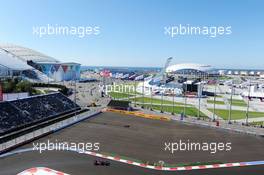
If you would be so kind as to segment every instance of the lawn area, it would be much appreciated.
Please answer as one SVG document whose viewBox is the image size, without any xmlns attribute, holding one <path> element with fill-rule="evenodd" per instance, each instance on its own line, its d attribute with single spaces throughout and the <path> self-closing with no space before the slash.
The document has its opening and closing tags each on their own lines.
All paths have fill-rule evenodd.
<svg viewBox="0 0 264 175">
<path fill-rule="evenodd" d="M 221 105 L 225 105 L 224 101 L 215 101 L 215 104 Z M 214 104 L 214 100 L 207 100 L 207 103 Z"/>
<path fill-rule="evenodd" d="M 260 121 L 258 122 L 250 122 L 249 125 L 252 126 L 259 126 L 257 127 L 261 126 L 264 126 L 264 121 Z"/>
<path fill-rule="evenodd" d="M 136 102 L 141 102 L 141 104 L 144 100 L 144 103 L 151 103 L 151 100 L 153 104 L 161 104 L 162 99 L 161 101 L 161 99 L 152 98 L 152 99 L 148 97 L 135 97 L 137 98 L 132 98 L 130 99 L 134 102 L 136 99 Z M 172 104 L 174 103 L 171 101 L 167 100 L 163 100 L 163 104 Z M 174 102 L 175 105 L 184 105 L 184 103 L 176 102 Z"/>
<path fill-rule="evenodd" d="M 134 95 L 126 93 L 112 92 L 108 92 L 108 96 L 109 94 L 112 98 L 116 99 L 119 99 L 124 98 L 133 97 Z"/>
<path fill-rule="evenodd" d="M 240 100 L 232 99 L 232 105 L 235 106 L 241 106 L 246 107 L 247 105 L 244 100 Z M 229 98 L 229 103 L 231 103 L 231 101 Z"/>
<path fill-rule="evenodd" d="M 245 119 L 246 117 L 246 111 L 232 110 L 231 114 L 231 118 L 232 120 L 241 119 Z M 229 114 L 229 110 L 221 109 L 216 109 L 215 112 L 216 110 L 216 115 L 217 115 L 226 120 L 228 120 Z M 251 112 L 250 110 L 249 114 L 249 118 L 251 118 L 264 117 L 264 112 Z M 213 111 L 213 109 L 207 109 L 210 110 L 212 113 Z"/>
<path fill-rule="evenodd" d="M 186 115 L 193 116 L 197 117 L 198 113 L 198 109 L 197 109 L 194 107 L 186 107 Z M 182 106 L 174 106 L 174 112 L 175 114 L 179 114 L 183 113 L 184 109 L 184 107 Z M 166 112 L 172 113 L 173 109 L 173 107 L 171 106 L 163 106 L 163 111 Z M 160 111 L 161 110 L 161 106 L 159 105 L 152 105 L 152 110 L 153 109 Z M 207 116 L 201 112 L 200 113 L 200 117 L 207 118 Z M 151 106 L 149 105 L 144 105 L 144 107 L 150 108 Z"/>
<path fill-rule="evenodd" d="M 108 96 L 109 94 L 112 98 L 117 99 L 127 98 L 130 97 L 130 101 L 135 102 L 136 100 L 136 103 L 151 103 L 151 100 L 153 104 L 161 104 L 162 100 L 160 99 L 152 98 L 152 99 L 148 97 L 136 97 L 135 99 L 134 94 L 123 93 L 119 92 L 108 92 Z M 163 104 L 168 104 L 166 105 L 170 104 L 173 105 L 173 102 L 168 100 L 163 100 Z M 184 105 L 184 103 L 178 102 L 174 102 L 175 105 Z M 191 106 L 187 104 L 186 106 L 190 106 L 189 107 Z"/>
<path fill-rule="evenodd" d="M 231 77 L 227 76 L 222 76 L 218 78 L 220 79 L 218 80 L 228 80 L 233 79 Z"/>
<path fill-rule="evenodd" d="M 145 103 L 151 103 L 151 99 L 153 104 L 152 107 L 153 109 L 158 110 L 160 111 L 162 107 L 161 106 L 156 104 L 161 104 L 161 100 L 159 99 L 152 98 L 152 99 L 148 97 L 137 97 L 136 100 L 136 102 L 143 102 L 143 98 Z M 134 99 L 132 94 L 115 92 L 109 92 L 108 94 L 112 97 L 116 99 L 126 98 L 130 97 L 130 101 L 133 101 L 134 103 Z M 186 115 L 193 116 L 197 116 L 198 114 L 198 109 L 187 104 L 186 107 Z M 176 114 L 181 114 L 184 110 L 184 103 L 176 102 L 175 101 L 174 112 Z M 173 107 L 171 106 L 164 106 L 170 104 L 171 105 L 174 103 L 171 101 L 165 100 L 163 101 L 164 107 L 163 105 L 163 111 L 166 112 L 172 113 L 173 109 Z M 207 116 L 201 112 L 200 114 L 200 118 L 201 117 L 207 118 Z M 144 107 L 150 108 L 152 106 L 149 104 L 145 104 Z M 177 105 L 181 105 L 182 106 L 177 106 Z"/>
</svg>

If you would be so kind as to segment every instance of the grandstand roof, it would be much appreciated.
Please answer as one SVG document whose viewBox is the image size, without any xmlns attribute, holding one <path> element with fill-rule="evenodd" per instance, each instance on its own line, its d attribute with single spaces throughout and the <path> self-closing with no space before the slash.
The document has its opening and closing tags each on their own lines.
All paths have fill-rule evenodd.
<svg viewBox="0 0 264 175">
<path fill-rule="evenodd" d="M 25 70 L 32 69 L 32 67 L 28 65 L 17 57 L 5 51 L 0 49 L 0 67 L 4 67 L 8 69 L 17 70 Z"/>
<path fill-rule="evenodd" d="M 59 63 L 59 61 L 54 58 L 43 54 L 34 50 L 20 46 L 15 45 L 11 44 L 0 44 L 0 50 L 3 50 L 17 57 L 23 61 L 25 62 L 28 61 L 32 60 L 33 62 L 40 63 Z"/>
<path fill-rule="evenodd" d="M 169 66 L 166 70 L 166 72 L 175 72 L 183 70 L 194 70 L 203 72 L 207 72 L 213 70 L 213 68 L 209 65 L 198 64 L 190 63 L 184 63 L 182 64 L 176 64 Z"/>
</svg>

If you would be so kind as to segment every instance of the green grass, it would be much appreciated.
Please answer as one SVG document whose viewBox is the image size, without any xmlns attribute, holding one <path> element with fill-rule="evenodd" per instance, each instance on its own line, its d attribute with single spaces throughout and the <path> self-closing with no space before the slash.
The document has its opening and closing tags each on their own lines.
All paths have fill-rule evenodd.
<svg viewBox="0 0 264 175">
<path fill-rule="evenodd" d="M 132 97 L 134 96 L 131 94 L 126 93 L 114 92 L 108 92 L 108 96 L 109 95 L 113 98 L 118 99 Z"/>
<path fill-rule="evenodd" d="M 136 99 L 136 103 L 142 103 L 144 98 L 144 103 L 151 103 L 151 99 L 153 104 L 152 107 L 153 109 L 161 111 L 161 107 L 163 110 L 164 112 L 168 112 L 170 113 L 174 112 L 176 114 L 180 114 L 183 113 L 184 109 L 184 103 L 176 102 L 175 101 L 174 111 L 172 106 L 165 106 L 168 105 L 173 105 L 173 103 L 172 101 L 164 100 L 163 103 L 164 104 L 163 108 L 161 106 L 161 100 L 159 99 L 152 98 L 152 99 L 148 97 L 137 97 Z M 135 102 L 135 101 L 132 94 L 123 93 L 115 92 L 109 92 L 108 94 L 112 97 L 116 99 L 126 98 L 130 97 L 130 101 Z M 197 109 L 191 105 L 186 104 L 186 115 L 193 116 L 198 116 L 198 109 Z M 206 115 L 201 112 L 200 113 L 200 117 L 204 118 L 208 117 Z M 150 108 L 152 106 L 149 104 L 145 104 L 144 107 Z M 177 105 L 181 105 L 182 106 L 177 106 Z M 160 105 L 157 105 L 158 104 Z"/>
<path fill-rule="evenodd" d="M 184 107 L 182 106 L 174 106 L 174 110 L 173 112 L 173 107 L 171 106 L 163 106 L 163 108 L 159 105 L 152 105 L 152 108 L 152 109 L 160 111 L 162 108 L 164 112 L 168 112 L 170 113 L 174 112 L 175 114 L 179 114 L 183 113 L 184 109 Z M 186 115 L 197 117 L 198 115 L 198 109 L 197 109 L 194 107 L 186 107 Z M 201 112 L 200 113 L 200 117 L 203 118 L 207 118 L 207 116 Z M 150 108 L 151 106 L 151 105 L 144 105 L 144 107 Z"/>
<path fill-rule="evenodd" d="M 229 80 L 233 78 L 231 77 L 225 76 L 221 76 L 220 75 L 219 80 Z"/>
<path fill-rule="evenodd" d="M 241 119 L 245 119 L 246 117 L 246 111 L 234 110 L 232 110 L 231 115 L 231 119 L 234 120 Z M 228 120 L 229 114 L 229 110 L 221 109 L 215 109 L 216 115 L 217 115 L 226 120 Z M 250 111 L 249 114 L 249 118 L 251 118 L 264 117 L 264 112 L 254 112 Z M 212 113 L 213 111 L 213 109 L 207 109 L 210 110 Z"/>
<path fill-rule="evenodd" d="M 136 97 L 135 99 L 134 94 L 123 93 L 117 92 L 108 92 L 108 96 L 109 95 L 114 98 L 117 99 L 126 98 L 130 97 L 130 101 L 134 102 L 136 101 L 138 103 L 150 103 L 152 102 L 154 104 L 161 104 L 162 100 L 160 99 L 152 98 L 152 99 L 149 97 Z M 165 100 L 163 100 L 163 104 L 171 104 L 172 106 L 173 102 L 174 101 Z M 184 105 L 184 103 L 178 102 L 174 102 L 175 105 Z"/>
<path fill-rule="evenodd" d="M 135 102 L 136 100 L 136 103 L 151 103 L 151 100 L 153 104 L 161 104 L 162 100 L 160 99 L 152 98 L 152 99 L 148 97 L 136 97 L 135 99 L 134 94 L 123 93 L 117 92 L 108 92 L 108 96 L 109 94 L 112 98 L 119 99 L 126 98 L 130 97 L 130 101 Z M 173 105 L 173 102 L 168 100 L 163 100 L 163 104 L 167 104 L 167 105 L 169 104 Z M 175 105 L 184 105 L 184 103 L 178 102 L 174 102 Z M 187 104 L 187 106 L 191 106 L 189 105 Z"/>
<path fill-rule="evenodd" d="M 142 102 L 147 103 L 151 103 L 151 100 L 153 104 L 161 104 L 162 100 L 160 99 L 152 98 L 152 99 L 148 97 L 137 97 L 135 98 L 131 98 L 132 101 L 135 102 L 133 101 L 144 103 Z M 172 106 L 173 102 L 174 101 L 165 100 L 163 100 L 163 104 L 171 104 Z M 184 103 L 176 102 L 173 103 L 176 105 L 184 105 Z"/>
<path fill-rule="evenodd" d="M 225 105 L 224 101 L 215 101 L 215 104 L 221 105 Z M 207 103 L 214 104 L 214 100 L 207 100 Z"/>
<path fill-rule="evenodd" d="M 252 126 L 262 126 L 260 125 L 264 126 L 264 121 L 260 121 L 256 122 L 250 122 L 249 125 Z"/>
<path fill-rule="evenodd" d="M 42 90 L 35 89 L 36 91 L 31 94 L 35 95 L 39 95 L 46 94 L 46 92 L 44 91 L 40 91 Z"/>
<path fill-rule="evenodd" d="M 232 99 L 232 105 L 235 106 L 239 106 L 246 107 L 247 105 L 244 100 L 240 100 Z M 229 98 L 229 103 L 231 103 L 231 101 Z"/>
<path fill-rule="evenodd" d="M 235 106 L 239 106 L 246 107 L 247 105 L 244 100 L 239 100 L 233 99 L 232 101 L 232 105 Z M 224 101 L 215 101 L 215 104 L 221 105 L 225 105 Z M 207 100 L 207 103 L 212 104 L 214 104 L 214 100 Z M 229 103 L 231 103 L 231 101 L 229 98 Z"/>
</svg>

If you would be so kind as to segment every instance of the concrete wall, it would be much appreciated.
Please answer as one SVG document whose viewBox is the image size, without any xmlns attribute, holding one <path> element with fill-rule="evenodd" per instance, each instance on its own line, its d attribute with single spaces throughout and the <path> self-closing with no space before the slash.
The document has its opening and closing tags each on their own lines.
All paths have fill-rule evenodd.
<svg viewBox="0 0 264 175">
<path fill-rule="evenodd" d="M 29 95 L 29 93 L 27 92 L 23 93 L 4 93 L 3 96 L 3 101 L 17 100 L 18 99 L 27 98 Z"/>
</svg>

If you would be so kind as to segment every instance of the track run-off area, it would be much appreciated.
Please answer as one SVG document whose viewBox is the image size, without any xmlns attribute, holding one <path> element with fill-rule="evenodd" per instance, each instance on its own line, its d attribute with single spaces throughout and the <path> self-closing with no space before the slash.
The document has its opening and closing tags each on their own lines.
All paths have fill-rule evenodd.
<svg viewBox="0 0 264 175">
<path fill-rule="evenodd" d="M 259 161 L 243 162 L 229 163 L 217 164 L 207 165 L 189 166 L 175 167 L 155 166 L 149 165 L 133 161 L 134 160 L 129 160 L 118 157 L 115 157 L 98 153 L 94 152 L 88 151 L 73 150 L 69 149 L 64 151 L 70 151 L 75 152 L 80 154 L 84 154 L 97 157 L 100 158 L 111 160 L 123 163 L 140 167 L 145 168 L 156 170 L 167 171 L 184 171 L 189 170 L 206 169 L 221 168 L 236 167 L 249 166 L 264 165 L 264 161 Z M 14 151 L 1 155 L 0 154 L 0 158 L 4 158 L 5 157 L 32 151 L 37 151 L 32 148 L 24 148 L 26 149 L 22 149 Z M 49 149 L 45 150 L 48 151 L 48 150 Z"/>
</svg>

